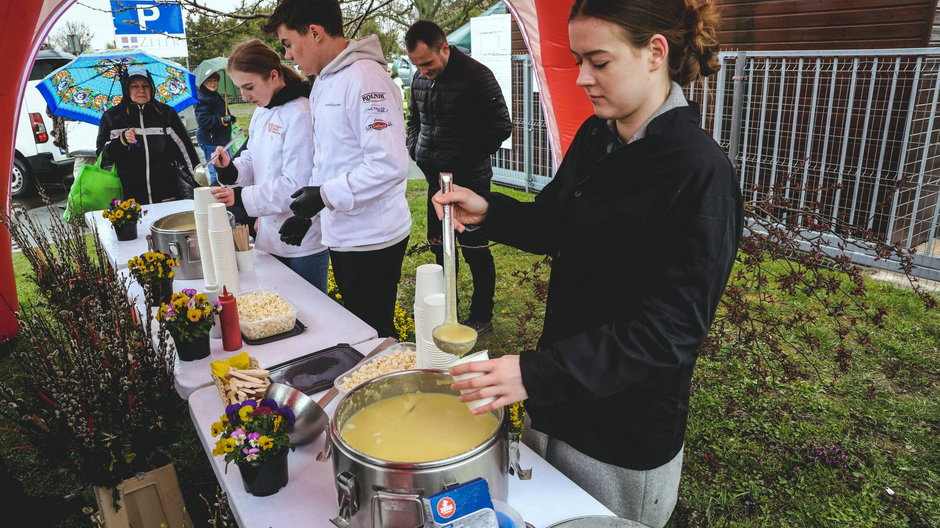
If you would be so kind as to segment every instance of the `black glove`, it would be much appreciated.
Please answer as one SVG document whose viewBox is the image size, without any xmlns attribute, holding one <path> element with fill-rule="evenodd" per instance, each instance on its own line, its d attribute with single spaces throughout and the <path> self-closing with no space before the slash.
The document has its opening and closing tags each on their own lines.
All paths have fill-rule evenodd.
<svg viewBox="0 0 940 528">
<path fill-rule="evenodd" d="M 312 219 L 305 217 L 295 215 L 285 221 L 279 231 L 281 241 L 287 244 L 295 246 L 300 246 L 305 235 L 312 224 Z"/>
<path fill-rule="evenodd" d="M 235 122 L 237 118 L 233 115 L 229 114 L 230 115 L 223 116 L 222 119 L 223 124 L 229 125 Z"/>
<path fill-rule="evenodd" d="M 320 212 L 325 206 L 324 202 L 321 196 L 319 186 L 309 186 L 301 188 L 290 196 L 294 199 L 290 206 L 291 210 L 295 215 L 304 217 L 311 218 Z"/>
</svg>

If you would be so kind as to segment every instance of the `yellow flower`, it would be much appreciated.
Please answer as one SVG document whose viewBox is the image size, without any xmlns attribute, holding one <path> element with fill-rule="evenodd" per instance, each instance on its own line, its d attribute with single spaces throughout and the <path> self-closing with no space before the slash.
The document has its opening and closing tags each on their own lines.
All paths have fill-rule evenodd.
<svg viewBox="0 0 940 528">
<path fill-rule="evenodd" d="M 258 440 L 258 444 L 262 449 L 266 450 L 271 448 L 274 444 L 273 438 L 266 436 L 261 436 Z"/>
<path fill-rule="evenodd" d="M 229 438 L 223 439 L 223 448 L 224 452 L 229 453 L 235 450 L 236 445 L 235 443 L 235 439 Z"/>
<path fill-rule="evenodd" d="M 273 421 L 273 431 L 276 432 L 279 430 L 279 427 L 283 419 L 284 418 L 280 415 L 276 415 Z"/>
<path fill-rule="evenodd" d="M 239 409 L 238 413 L 241 421 L 246 422 L 253 422 L 253 414 L 254 408 L 249 405 L 245 405 Z"/>
<path fill-rule="evenodd" d="M 208 302 L 206 295 L 202 293 L 200 293 L 196 295 L 195 300 L 197 304 L 203 304 Z"/>
<path fill-rule="evenodd" d="M 173 278 L 175 274 L 173 271 L 170 271 L 167 276 L 169 278 Z"/>
<path fill-rule="evenodd" d="M 155 256 L 153 252 L 147 252 L 145 253 L 144 254 L 144 259 L 149 263 L 154 261 Z"/>
<path fill-rule="evenodd" d="M 228 426 L 229 424 L 229 420 L 227 414 L 223 414 L 220 418 L 220 423 L 224 426 Z"/>
<path fill-rule="evenodd" d="M 224 446 L 224 439 L 221 439 L 217 441 L 215 446 L 211 453 L 212 456 L 217 456 L 225 453 Z"/>
<path fill-rule="evenodd" d="M 109 218 L 109 212 L 108 210 L 104 210 L 102 213 L 102 217 L 105 218 Z"/>
<path fill-rule="evenodd" d="M 187 310 L 187 316 L 190 321 L 195 322 L 199 321 L 202 316 L 202 312 L 197 309 L 191 308 Z"/>
<path fill-rule="evenodd" d="M 119 219 L 123 217 L 124 215 L 124 211 L 119 209 L 114 211 L 114 217 Z"/>
<path fill-rule="evenodd" d="M 221 435 L 224 431 L 224 427 L 221 422 L 216 422 L 211 425 L 211 433 L 213 437 L 216 437 Z"/>
<path fill-rule="evenodd" d="M 130 203 L 128 202 L 122 202 L 119 206 L 121 209 L 126 210 L 130 207 Z"/>
</svg>

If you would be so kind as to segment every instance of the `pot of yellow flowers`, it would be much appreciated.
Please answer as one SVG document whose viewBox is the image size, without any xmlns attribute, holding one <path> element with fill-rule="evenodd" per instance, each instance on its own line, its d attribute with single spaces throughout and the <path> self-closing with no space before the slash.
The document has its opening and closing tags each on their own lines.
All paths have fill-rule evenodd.
<svg viewBox="0 0 940 528">
<path fill-rule="evenodd" d="M 161 326 L 161 330 L 168 330 L 175 343 L 178 356 L 181 361 L 191 361 L 206 358 L 209 354 L 209 334 L 214 322 L 214 316 L 220 312 L 220 305 L 218 301 L 210 302 L 205 294 L 199 293 L 194 289 L 185 289 L 172 295 L 169 303 L 162 303 L 155 317 Z"/>
<path fill-rule="evenodd" d="M 165 253 L 153 251 L 149 251 L 128 260 L 128 268 L 131 274 L 144 290 L 150 305 L 157 306 L 166 303 L 170 303 L 173 292 L 173 280 L 175 275 L 174 268 L 179 266 L 179 260 Z"/>
<path fill-rule="evenodd" d="M 110 221 L 117 237 L 118 241 L 123 241 L 132 240 L 137 238 L 137 224 L 140 220 L 142 216 L 142 206 L 132 198 L 123 201 L 116 198 L 111 201 L 108 209 L 103 211 L 102 216 Z"/>
</svg>

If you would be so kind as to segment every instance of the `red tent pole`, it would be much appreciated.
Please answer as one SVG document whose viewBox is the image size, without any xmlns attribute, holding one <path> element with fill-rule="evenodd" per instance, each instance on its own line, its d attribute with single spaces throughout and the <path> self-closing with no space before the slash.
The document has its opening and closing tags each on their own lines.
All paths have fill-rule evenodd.
<svg viewBox="0 0 940 528">
<path fill-rule="evenodd" d="M 31 67 L 42 41 L 56 19 L 73 0 L 47 0 L 43 1 L 9 2 L 0 3 L 0 50 L 0 69 L 7 77 L 0 85 L 0 204 L 6 213 L 10 213 L 10 178 L 15 145 L 16 126 L 24 90 Z M 0 343 L 15 337 L 18 331 L 18 324 L 15 312 L 19 310 L 12 260 L 12 245 L 9 231 L 0 224 Z"/>
</svg>

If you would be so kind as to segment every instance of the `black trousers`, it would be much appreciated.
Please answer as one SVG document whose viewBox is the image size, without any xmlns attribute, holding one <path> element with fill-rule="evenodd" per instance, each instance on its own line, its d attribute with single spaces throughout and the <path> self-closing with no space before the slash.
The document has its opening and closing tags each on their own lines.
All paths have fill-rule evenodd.
<svg viewBox="0 0 940 528">
<path fill-rule="evenodd" d="M 480 321 L 489 321 L 493 314 L 496 277 L 494 259 L 488 246 L 489 241 L 477 231 L 472 232 L 456 233 L 456 239 L 461 247 L 461 252 L 469 267 L 472 276 L 473 290 L 470 308 L 470 318 Z M 443 266 L 442 223 L 438 218 L 430 198 L 440 190 L 437 171 L 432 168 L 422 167 L 429 185 L 427 204 L 427 237 L 438 264 Z M 468 188 L 479 194 L 490 190 L 490 180 L 483 181 L 466 185 L 458 180 L 457 184 Z M 459 259 L 456 259 L 457 268 L 459 271 Z M 455 172 L 455 180 L 460 176 Z"/>
<path fill-rule="evenodd" d="M 345 307 L 352 313 L 377 330 L 379 337 L 399 337 L 393 323 L 394 309 L 404 256 L 408 241 L 408 237 L 395 245 L 379 250 L 358 252 L 329 250 L 335 279 Z"/>
</svg>

